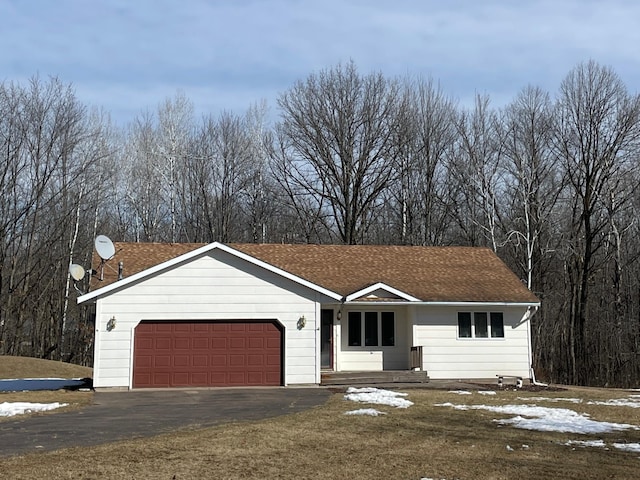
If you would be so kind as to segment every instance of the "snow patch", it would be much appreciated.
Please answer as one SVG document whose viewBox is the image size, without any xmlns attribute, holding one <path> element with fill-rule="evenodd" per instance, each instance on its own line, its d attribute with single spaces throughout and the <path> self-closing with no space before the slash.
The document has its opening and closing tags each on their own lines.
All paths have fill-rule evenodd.
<svg viewBox="0 0 640 480">
<path fill-rule="evenodd" d="M 5 402 L 0 404 L 0 417 L 8 417 L 28 413 L 32 413 L 57 409 L 68 405 L 69 404 L 56 402 L 52 403 L 46 403 L 14 402 Z"/>
<path fill-rule="evenodd" d="M 571 398 L 561 397 L 557 398 L 543 397 L 518 397 L 518 400 L 529 401 L 543 401 L 556 403 L 559 402 L 566 402 L 578 404 L 583 402 L 583 400 L 578 398 Z"/>
<path fill-rule="evenodd" d="M 605 401 L 590 401 L 586 403 L 590 405 L 615 406 L 622 406 L 634 408 L 640 408 L 640 398 L 632 398 L 628 399 L 613 399 Z"/>
<path fill-rule="evenodd" d="M 587 447 L 592 447 L 605 448 L 606 446 L 605 442 L 602 440 L 591 440 L 587 441 L 575 440 L 570 440 L 566 442 L 565 441 L 564 445 L 572 446 Z"/>
<path fill-rule="evenodd" d="M 451 390 L 447 393 L 450 393 L 462 395 L 471 395 L 471 392 L 466 390 Z"/>
<path fill-rule="evenodd" d="M 616 448 L 625 451 L 629 452 L 640 453 L 640 443 L 613 443 L 612 445 Z"/>
<path fill-rule="evenodd" d="M 366 409 L 361 409 L 345 412 L 345 415 L 360 415 L 373 416 L 386 415 L 386 412 L 382 412 L 378 410 L 372 408 L 368 408 Z"/>
<path fill-rule="evenodd" d="M 370 387 L 359 388 L 349 387 L 344 397 L 348 400 L 358 402 L 392 406 L 398 408 L 407 408 L 414 403 L 401 397 L 407 397 L 406 393 L 395 392 L 387 390 Z"/>
<path fill-rule="evenodd" d="M 496 395 L 496 392 L 494 391 L 485 391 L 481 390 L 477 392 L 481 395 Z"/>
<path fill-rule="evenodd" d="M 533 405 L 509 405 L 499 406 L 477 405 L 456 405 L 449 403 L 435 405 L 438 406 L 449 407 L 459 410 L 485 410 L 497 413 L 515 415 L 512 419 L 493 420 L 501 425 L 512 425 L 518 428 L 530 430 L 587 434 L 605 433 L 639 428 L 633 425 L 594 421 L 588 418 L 588 414 L 579 414 L 569 409 L 541 407 Z"/>
</svg>

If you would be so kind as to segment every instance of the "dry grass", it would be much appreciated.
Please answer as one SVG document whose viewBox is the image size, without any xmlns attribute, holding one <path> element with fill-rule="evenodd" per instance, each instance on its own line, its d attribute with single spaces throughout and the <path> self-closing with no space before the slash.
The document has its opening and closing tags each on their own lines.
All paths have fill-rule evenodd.
<svg viewBox="0 0 640 480">
<path fill-rule="evenodd" d="M 344 412 L 361 406 L 345 400 L 341 394 L 334 395 L 326 405 L 303 413 L 258 422 L 237 424 L 116 443 L 97 447 L 72 449 L 0 460 L 0 469 L 4 477 L 13 479 L 54 478 L 110 479 L 121 478 L 185 479 L 200 478 L 233 479 L 245 478 L 268 479 L 418 479 L 424 477 L 443 479 L 523 479 L 555 478 L 570 479 L 637 478 L 640 470 L 640 454 L 625 452 L 615 449 L 571 447 L 564 444 L 569 440 L 603 439 L 609 445 L 614 442 L 640 442 L 640 431 L 634 430 L 610 434 L 586 435 L 529 431 L 498 425 L 494 420 L 502 415 L 480 410 L 460 411 L 434 405 L 439 403 L 492 404 L 531 403 L 586 412 L 595 420 L 640 424 L 640 409 L 597 405 L 558 403 L 525 399 L 532 397 L 572 397 L 587 400 L 602 400 L 625 397 L 628 392 L 591 389 L 541 393 L 502 391 L 495 396 L 463 395 L 431 390 L 409 390 L 409 397 L 416 405 L 404 410 L 384 406 L 377 408 L 389 414 L 378 417 L 345 416 Z"/>
<path fill-rule="evenodd" d="M 0 356 L 0 379 L 21 378 L 83 378 L 92 376 L 92 368 L 55 361 L 26 357 Z M 0 392 L 0 403 L 11 402 L 50 403 L 56 402 L 65 403 L 69 405 L 53 411 L 22 415 L 20 419 L 27 415 L 42 415 L 71 410 L 90 404 L 93 400 L 93 394 L 89 392 L 76 392 L 60 390 L 55 391 L 7 392 Z M 15 417 L 0 417 L 0 422 L 15 419 Z"/>
<path fill-rule="evenodd" d="M 4 356 L 0 356 L 0 379 L 41 378 L 81 378 L 92 377 L 92 368 L 62 362 L 28 357 Z"/>
</svg>

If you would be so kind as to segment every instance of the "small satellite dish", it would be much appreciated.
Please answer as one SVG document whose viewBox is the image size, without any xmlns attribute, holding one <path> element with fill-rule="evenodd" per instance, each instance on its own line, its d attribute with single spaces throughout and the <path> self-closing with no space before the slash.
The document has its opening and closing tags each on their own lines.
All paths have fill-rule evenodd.
<svg viewBox="0 0 640 480">
<path fill-rule="evenodd" d="M 95 243 L 94 243 L 96 251 L 102 260 L 108 260 L 115 255 L 115 248 L 111 240 L 107 236 L 103 235 L 98 235 L 95 239 Z"/>
<path fill-rule="evenodd" d="M 71 264 L 69 267 L 69 272 L 74 281 L 79 281 L 83 279 L 85 272 L 84 268 L 80 265 L 76 264 Z"/>
</svg>

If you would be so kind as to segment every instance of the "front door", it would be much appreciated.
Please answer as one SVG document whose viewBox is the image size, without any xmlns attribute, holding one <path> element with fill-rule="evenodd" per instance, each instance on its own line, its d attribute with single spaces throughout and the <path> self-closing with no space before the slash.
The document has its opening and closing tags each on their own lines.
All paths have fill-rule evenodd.
<svg viewBox="0 0 640 480">
<path fill-rule="evenodd" d="M 321 309 L 321 368 L 326 369 L 333 369 L 333 344 L 332 340 L 333 336 L 333 309 Z"/>
</svg>

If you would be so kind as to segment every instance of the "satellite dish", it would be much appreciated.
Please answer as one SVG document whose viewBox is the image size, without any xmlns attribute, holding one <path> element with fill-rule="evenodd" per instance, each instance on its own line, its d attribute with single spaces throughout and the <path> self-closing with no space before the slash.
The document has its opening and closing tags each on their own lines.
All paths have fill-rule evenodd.
<svg viewBox="0 0 640 480">
<path fill-rule="evenodd" d="M 104 260 L 108 260 L 115 255 L 115 248 L 111 240 L 107 236 L 103 235 L 98 235 L 95 239 L 95 243 L 94 243 L 96 251 L 100 257 Z"/>
<path fill-rule="evenodd" d="M 76 264 L 71 264 L 69 267 L 69 272 L 74 281 L 81 281 L 84 276 L 85 272 L 84 268 L 80 265 Z"/>
</svg>

